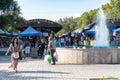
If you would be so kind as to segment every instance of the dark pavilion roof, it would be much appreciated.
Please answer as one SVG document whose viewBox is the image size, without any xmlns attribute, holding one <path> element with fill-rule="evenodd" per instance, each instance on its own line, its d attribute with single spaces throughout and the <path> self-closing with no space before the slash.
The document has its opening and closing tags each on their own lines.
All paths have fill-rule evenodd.
<svg viewBox="0 0 120 80">
<path fill-rule="evenodd" d="M 29 20 L 24 23 L 21 23 L 16 26 L 17 29 L 21 31 L 25 30 L 28 26 L 31 26 L 37 30 L 43 32 L 48 31 L 52 31 L 56 33 L 62 29 L 62 26 L 59 24 L 55 22 L 49 20 L 43 19 L 31 19 L 33 20 Z"/>
</svg>

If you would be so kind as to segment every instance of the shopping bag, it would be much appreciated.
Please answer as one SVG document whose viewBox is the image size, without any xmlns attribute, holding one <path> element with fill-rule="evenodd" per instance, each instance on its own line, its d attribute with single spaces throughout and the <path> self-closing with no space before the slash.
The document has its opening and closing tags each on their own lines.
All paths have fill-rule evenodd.
<svg viewBox="0 0 120 80">
<path fill-rule="evenodd" d="M 59 62 L 58 61 L 58 55 L 56 51 L 55 51 L 54 55 L 55 61 Z"/>
<path fill-rule="evenodd" d="M 51 55 L 50 54 L 46 54 L 44 58 L 45 63 L 46 62 L 49 62 L 50 63 L 52 59 Z"/>
</svg>

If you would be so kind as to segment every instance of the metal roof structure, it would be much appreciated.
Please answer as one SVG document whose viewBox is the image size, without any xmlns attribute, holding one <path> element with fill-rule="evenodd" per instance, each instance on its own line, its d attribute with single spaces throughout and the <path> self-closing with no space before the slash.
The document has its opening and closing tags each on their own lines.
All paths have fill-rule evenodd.
<svg viewBox="0 0 120 80">
<path fill-rule="evenodd" d="M 29 20 L 24 23 L 21 23 L 16 26 L 17 29 L 21 31 L 23 31 L 26 27 L 31 26 L 37 30 L 43 32 L 48 31 L 46 32 L 50 31 L 54 31 L 52 32 L 56 33 L 62 29 L 62 26 L 56 22 L 54 22 L 49 20 L 43 19 L 31 19 L 33 20 Z"/>
</svg>

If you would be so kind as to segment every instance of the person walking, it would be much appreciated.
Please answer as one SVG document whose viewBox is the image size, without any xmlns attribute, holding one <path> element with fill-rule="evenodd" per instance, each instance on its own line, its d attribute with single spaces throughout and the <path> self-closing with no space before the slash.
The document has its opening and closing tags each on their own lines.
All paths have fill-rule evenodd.
<svg viewBox="0 0 120 80">
<path fill-rule="evenodd" d="M 14 38 L 7 51 L 6 54 L 5 52 L 6 57 L 11 50 L 11 66 L 10 64 L 9 68 L 13 68 L 14 72 L 17 72 L 18 59 L 20 58 L 16 58 L 14 57 L 15 53 L 18 53 L 16 52 L 20 53 L 19 52 L 20 47 L 18 43 L 18 39 L 16 38 Z"/>
<path fill-rule="evenodd" d="M 53 61 L 52 65 L 55 65 L 56 64 L 55 59 L 54 52 L 55 54 L 56 48 L 56 43 L 55 43 L 53 38 L 51 36 L 49 39 L 48 48 L 48 52 L 50 52 L 52 59 L 52 63 Z"/>
</svg>

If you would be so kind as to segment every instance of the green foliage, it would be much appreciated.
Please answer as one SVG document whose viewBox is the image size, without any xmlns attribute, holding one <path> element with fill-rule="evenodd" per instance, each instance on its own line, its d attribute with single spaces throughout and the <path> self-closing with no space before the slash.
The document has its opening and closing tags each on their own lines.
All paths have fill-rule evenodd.
<svg viewBox="0 0 120 80">
<path fill-rule="evenodd" d="M 88 12 L 84 12 L 80 18 L 80 21 L 81 27 L 84 26 L 85 26 L 90 23 L 91 19 L 90 21 L 89 13 Z"/>
<path fill-rule="evenodd" d="M 75 19 L 72 17 L 69 18 L 59 19 L 58 22 L 60 24 L 64 27 L 63 28 L 61 31 L 56 34 L 58 36 L 62 34 L 73 30 L 76 29 L 77 23 L 76 19 Z"/>
<path fill-rule="evenodd" d="M 14 1 L 15 0 L 0 0 L 0 10 L 4 12 L 5 11 L 9 9 L 11 5 Z"/>
<path fill-rule="evenodd" d="M 0 18 L 0 28 L 3 29 L 7 30 L 8 31 L 15 31 L 16 30 L 15 27 L 17 24 L 25 21 L 25 19 L 16 14 L 17 15 L 1 15 Z"/>
<path fill-rule="evenodd" d="M 74 18 L 73 17 L 61 19 L 57 20 L 59 21 L 57 22 L 63 26 L 63 29 L 55 35 L 57 35 L 57 36 L 62 34 L 68 32 L 72 31 L 76 29 L 85 27 L 87 25 L 92 23 L 96 21 L 96 12 L 99 10 L 97 9 L 93 10 L 92 10 L 88 12 L 83 13 L 80 17 Z"/>
<path fill-rule="evenodd" d="M 120 0 L 115 0 L 114 8 L 116 13 L 117 13 L 117 16 L 115 16 L 120 18 L 120 14 L 119 16 L 120 12 Z"/>
<path fill-rule="evenodd" d="M 9 31 L 16 31 L 15 27 L 17 24 L 25 21 L 26 20 L 22 17 L 20 15 L 21 11 L 20 13 L 20 7 L 18 5 L 17 1 L 11 0 L 4 0 L 0 1 L 0 10 L 4 12 L 0 15 L 0 29 L 6 30 Z M 1 8 L 1 3 L 3 5 Z M 8 7 L 5 7 L 6 6 Z"/>
<path fill-rule="evenodd" d="M 120 18 L 120 0 L 110 0 L 110 3 L 108 7 L 107 6 L 108 9 L 106 11 L 107 17 L 110 18 Z"/>
<path fill-rule="evenodd" d="M 99 80 L 117 80 L 117 78 L 111 76 L 107 78 L 104 78 L 104 77 Z"/>
<path fill-rule="evenodd" d="M 106 80 L 104 77 L 99 80 Z"/>
<path fill-rule="evenodd" d="M 80 28 L 81 27 L 85 27 L 87 25 L 92 23 L 96 21 L 96 14 L 98 10 L 96 9 L 94 10 L 92 10 L 88 12 L 83 13 L 79 19 L 81 20 L 78 21 L 79 27 Z"/>
</svg>

